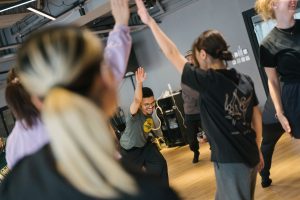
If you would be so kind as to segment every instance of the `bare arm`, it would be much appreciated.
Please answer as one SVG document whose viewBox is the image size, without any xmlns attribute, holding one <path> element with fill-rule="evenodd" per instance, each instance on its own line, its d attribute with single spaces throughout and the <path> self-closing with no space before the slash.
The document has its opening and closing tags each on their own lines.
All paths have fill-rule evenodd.
<svg viewBox="0 0 300 200">
<path fill-rule="evenodd" d="M 131 105 L 130 106 L 130 113 L 131 115 L 135 115 L 137 112 L 141 104 L 143 95 L 142 92 L 143 83 L 146 78 L 146 73 L 145 73 L 143 68 L 141 67 L 139 67 L 135 73 L 136 79 L 136 86 L 135 90 L 134 99 Z"/>
<path fill-rule="evenodd" d="M 261 112 L 258 107 L 259 106 L 255 106 L 253 109 L 252 123 L 252 127 L 253 127 L 256 133 L 256 142 L 259 149 L 260 149 L 262 138 L 262 117 Z"/>
<path fill-rule="evenodd" d="M 138 13 L 142 21 L 147 25 L 148 25 L 152 32 L 158 44 L 167 58 L 176 68 L 180 73 L 182 73 L 184 66 L 187 61 L 186 59 L 180 52 L 176 46 L 160 28 L 153 18 L 151 17 L 146 9 L 142 0 L 136 0 L 136 2 L 138 9 Z"/>
<path fill-rule="evenodd" d="M 256 133 L 256 142 L 258 147 L 259 153 L 260 163 L 259 161 L 258 167 L 258 171 L 261 171 L 263 169 L 264 165 L 264 160 L 260 149 L 261 145 L 262 137 L 262 117 L 261 112 L 258 107 L 259 106 L 255 106 L 253 109 L 252 123 L 252 127 L 253 127 Z"/>
<path fill-rule="evenodd" d="M 275 68 L 270 68 L 266 67 L 265 70 L 266 73 L 268 77 L 268 84 L 270 95 L 272 99 L 276 112 L 276 114 L 284 130 L 289 133 L 291 132 L 291 129 L 288 121 L 286 117 L 284 116 L 284 112 L 281 99 L 281 93 L 280 82 L 278 78 L 277 72 Z"/>
</svg>

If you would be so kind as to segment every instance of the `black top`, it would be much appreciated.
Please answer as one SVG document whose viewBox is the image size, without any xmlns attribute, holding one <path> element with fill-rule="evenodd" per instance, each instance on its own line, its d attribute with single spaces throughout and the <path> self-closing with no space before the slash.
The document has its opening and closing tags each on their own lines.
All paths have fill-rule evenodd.
<svg viewBox="0 0 300 200">
<path fill-rule="evenodd" d="M 258 148 L 256 142 L 256 133 L 251 127 L 251 123 L 253 112 L 253 107 L 258 104 L 257 98 L 255 92 L 253 83 L 248 76 L 238 73 L 234 69 L 228 70 L 211 70 L 205 71 L 198 68 L 188 66 L 188 62 L 183 69 L 182 80 L 183 83 L 200 92 L 200 106 L 202 123 L 204 131 L 206 132 L 210 143 L 212 153 L 211 157 L 212 161 L 223 163 L 244 163 L 253 168 L 259 161 Z"/>
<path fill-rule="evenodd" d="M 300 82 L 300 20 L 296 20 L 296 22 L 294 26 L 288 29 L 281 29 L 274 27 L 270 33 L 265 37 L 260 46 L 260 60 L 261 66 L 265 67 L 269 67 L 276 68 L 281 77 L 281 82 Z"/>
<path fill-rule="evenodd" d="M 0 200 L 64 200 L 68 199 L 75 200 L 92 200 L 97 199 L 86 195 L 80 192 L 69 183 L 64 177 L 60 175 L 55 167 L 54 159 L 48 144 L 37 153 L 23 159 L 17 164 L 9 175 L 0 186 Z M 135 174 L 136 180 L 139 186 L 140 192 L 137 196 L 130 196 L 124 193 L 118 200 L 124 200 L 146 199 L 148 200 L 159 199 L 163 200 L 168 199 L 179 199 L 171 189 L 166 186 L 162 186 L 159 181 L 151 177 L 151 178 L 143 174 Z"/>
</svg>

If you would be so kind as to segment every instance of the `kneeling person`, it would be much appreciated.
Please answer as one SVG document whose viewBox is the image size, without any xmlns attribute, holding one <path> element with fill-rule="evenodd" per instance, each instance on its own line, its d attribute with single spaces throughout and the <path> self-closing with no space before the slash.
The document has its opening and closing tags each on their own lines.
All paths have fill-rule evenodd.
<svg viewBox="0 0 300 200">
<path fill-rule="evenodd" d="M 146 77 L 143 68 L 139 68 L 136 72 L 136 86 L 134 99 L 130 107 L 130 115 L 126 121 L 126 128 L 120 139 L 122 159 L 126 162 L 130 163 L 141 169 L 144 168 L 146 172 L 152 174 L 157 175 L 161 178 L 164 183 L 168 185 L 168 172 L 167 165 L 166 161 L 155 145 L 151 141 L 149 138 L 149 134 L 154 126 L 154 123 L 152 118 L 153 110 L 154 112 L 155 101 L 153 93 L 151 89 L 147 87 L 142 87 L 143 82 Z"/>
</svg>

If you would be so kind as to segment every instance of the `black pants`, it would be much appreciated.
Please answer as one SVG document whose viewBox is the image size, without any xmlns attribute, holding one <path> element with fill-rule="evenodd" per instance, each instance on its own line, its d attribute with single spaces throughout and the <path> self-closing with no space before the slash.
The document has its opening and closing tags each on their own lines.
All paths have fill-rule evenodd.
<svg viewBox="0 0 300 200">
<path fill-rule="evenodd" d="M 129 150 L 121 149 L 121 153 L 123 161 L 139 169 L 143 169 L 141 168 L 144 167 L 147 173 L 152 174 L 156 176 L 159 176 L 164 184 L 169 185 L 168 172 L 167 163 L 165 159 L 158 149 L 157 149 L 156 145 L 150 142 L 147 142 L 144 147 L 140 148 L 135 147 Z"/>
<path fill-rule="evenodd" d="M 199 120 L 188 120 L 184 122 L 187 128 L 187 138 L 189 145 L 191 151 L 196 152 L 199 150 L 199 141 L 197 139 L 197 133 L 201 131 L 201 121 Z"/>
<path fill-rule="evenodd" d="M 264 163 L 265 163 L 264 167 L 260 173 L 261 177 L 264 179 L 268 179 L 270 175 L 270 171 L 274 149 L 277 142 L 280 138 L 284 132 L 280 123 L 277 123 L 273 124 L 263 124 L 263 138 L 262 142 L 261 149 L 264 159 Z"/>
</svg>

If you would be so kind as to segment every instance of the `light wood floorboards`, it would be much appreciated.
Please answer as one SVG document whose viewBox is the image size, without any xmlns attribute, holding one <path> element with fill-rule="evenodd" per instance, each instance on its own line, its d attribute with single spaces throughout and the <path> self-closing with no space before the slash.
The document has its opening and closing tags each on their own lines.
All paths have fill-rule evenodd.
<svg viewBox="0 0 300 200">
<path fill-rule="evenodd" d="M 193 155 L 188 146 L 169 148 L 163 149 L 162 152 L 168 163 L 169 175 L 171 185 L 179 194 L 184 200 L 210 200 L 214 199 L 215 187 L 215 180 L 213 166 L 210 160 L 210 152 L 208 143 L 201 144 L 200 153 L 200 161 L 196 165 L 191 163 Z M 271 177 L 273 180 L 272 186 L 266 189 L 263 189 L 260 184 L 260 175 L 257 176 L 257 180 L 255 196 L 255 200 L 295 200 L 300 199 L 300 142 L 293 139 L 288 135 L 284 134 L 277 144 L 273 158 L 273 163 L 271 171 Z"/>
</svg>

